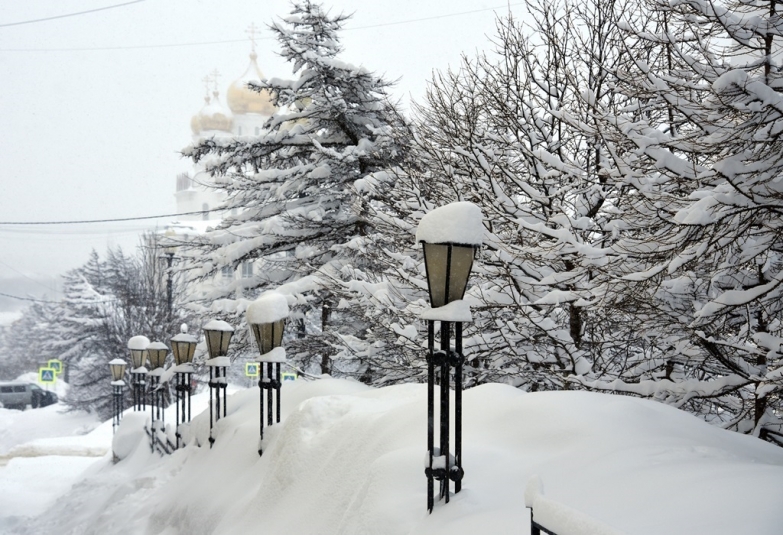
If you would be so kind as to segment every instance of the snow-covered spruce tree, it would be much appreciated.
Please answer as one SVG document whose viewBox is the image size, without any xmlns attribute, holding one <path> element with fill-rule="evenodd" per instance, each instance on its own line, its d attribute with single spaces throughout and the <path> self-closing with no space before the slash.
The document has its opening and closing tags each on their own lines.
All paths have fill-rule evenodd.
<svg viewBox="0 0 783 535">
<path fill-rule="evenodd" d="M 7 327 L 0 327 L 0 379 L 7 380 L 12 380 L 24 373 L 35 372 L 50 359 L 57 358 L 57 354 L 52 352 L 49 344 L 53 329 L 56 329 L 58 308 L 56 304 L 45 302 L 34 302 L 22 312 L 22 316 Z"/>
<path fill-rule="evenodd" d="M 64 401 L 71 409 L 96 411 L 104 417 L 110 416 L 112 408 L 110 383 L 107 363 L 114 358 L 128 358 L 127 340 L 138 334 L 167 343 L 170 337 L 177 333 L 179 325 L 187 319 L 179 306 L 169 313 L 166 291 L 161 291 L 159 282 L 154 282 L 161 276 L 159 255 L 147 255 L 140 258 L 129 257 L 117 249 L 108 251 L 104 261 L 94 251 L 86 264 L 65 274 L 63 289 L 64 297 L 59 307 L 57 322 L 50 324 L 49 350 L 68 365 L 71 388 Z"/>
<path fill-rule="evenodd" d="M 366 254 L 365 244 L 374 229 L 369 205 L 377 200 L 359 194 L 353 184 L 358 180 L 391 167 L 403 157 L 404 148 L 394 130 L 404 125 L 386 93 L 390 84 L 368 70 L 340 61 L 339 31 L 349 16 L 328 14 L 321 5 L 306 1 L 296 1 L 289 16 L 270 26 L 280 44 L 282 55 L 292 66 L 295 79 L 272 78 L 251 89 L 268 92 L 278 110 L 267 122 L 261 134 L 254 138 L 208 139 L 185 151 L 197 162 L 207 157 L 208 169 L 216 179 L 213 186 L 228 193 L 223 209 L 239 211 L 235 217 L 228 218 L 216 229 L 206 234 L 192 253 L 194 261 L 189 268 L 190 277 L 208 281 L 225 268 L 233 270 L 245 261 L 262 264 L 253 277 L 214 291 L 202 300 L 204 314 L 222 314 L 223 319 L 242 325 L 246 301 L 237 297 L 238 286 L 249 299 L 270 288 L 296 294 L 291 326 L 306 336 L 294 337 L 287 343 L 289 355 L 307 370 L 328 373 L 361 373 L 357 363 L 334 364 L 331 358 L 343 335 L 364 338 L 366 325 L 362 302 L 349 303 L 353 281 L 374 270 L 372 255 Z M 253 354 L 245 328 L 239 328 L 235 347 Z"/>
<path fill-rule="evenodd" d="M 675 330 L 688 336 L 669 337 L 670 347 L 656 365 L 666 364 L 665 379 L 654 382 L 642 376 L 609 384 L 598 380 L 590 386 L 656 396 L 724 426 L 783 444 L 781 412 L 781 284 L 783 277 L 781 226 L 783 147 L 778 135 L 783 126 L 782 67 L 775 54 L 780 50 L 781 20 L 775 0 L 726 3 L 695 1 L 650 2 L 667 26 L 654 33 L 626 21 L 619 22 L 630 38 L 644 41 L 657 48 L 666 62 L 651 63 L 636 57 L 617 89 L 647 96 L 646 117 L 625 113 L 611 119 L 616 140 L 624 136 L 630 171 L 625 178 L 640 191 L 633 204 L 636 214 L 625 222 L 638 230 L 617 246 L 618 251 L 641 259 L 648 269 L 627 276 L 638 293 L 652 298 L 649 306 L 665 313 Z M 664 339 L 670 334 L 665 323 L 657 325 Z M 641 230 L 644 225 L 651 229 L 645 237 Z"/>
</svg>

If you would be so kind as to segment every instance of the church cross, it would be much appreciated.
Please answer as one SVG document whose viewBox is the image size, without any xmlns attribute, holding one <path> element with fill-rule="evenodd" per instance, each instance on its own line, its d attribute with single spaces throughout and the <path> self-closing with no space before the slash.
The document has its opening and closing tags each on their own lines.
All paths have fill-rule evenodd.
<svg viewBox="0 0 783 535">
<path fill-rule="evenodd" d="M 256 34 L 259 28 L 253 23 L 251 23 L 245 32 L 248 36 L 251 42 L 251 51 L 255 53 L 256 39 Z"/>
<path fill-rule="evenodd" d="M 217 92 L 218 90 L 218 80 L 221 75 L 217 69 L 214 69 L 210 74 L 213 84 L 213 91 Z"/>
</svg>

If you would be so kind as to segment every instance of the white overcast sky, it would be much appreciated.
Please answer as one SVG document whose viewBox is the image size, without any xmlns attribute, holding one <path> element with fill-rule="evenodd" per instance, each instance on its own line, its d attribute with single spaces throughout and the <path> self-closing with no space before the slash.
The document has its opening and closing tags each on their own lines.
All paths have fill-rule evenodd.
<svg viewBox="0 0 783 535">
<path fill-rule="evenodd" d="M 131 0 L 0 0 L 0 221 L 40 221 L 115 218 L 175 213 L 175 176 L 190 167 L 177 153 L 190 142 L 190 118 L 202 107 L 204 90 L 201 78 L 214 69 L 221 71 L 220 95 L 246 68 L 250 46 L 244 31 L 252 21 L 259 27 L 288 12 L 291 4 L 283 0 L 145 0 L 110 9 L 28 24 L 10 24 L 127 3 Z M 507 13 L 505 0 L 334 0 L 324 5 L 334 12 L 355 13 L 343 32 L 344 60 L 400 80 L 395 93 L 407 105 L 409 97 L 420 100 L 432 71 L 458 65 L 460 53 L 492 48 L 487 37 L 494 33 L 495 13 Z M 145 223 L 24 228 L 0 226 L 0 279 L 52 277 L 83 263 L 92 247 L 102 253 L 108 244 L 134 247 L 139 229 L 156 225 L 154 221 Z M 264 26 L 257 47 L 260 67 L 266 76 L 290 77 L 292 68 L 276 56 L 277 43 Z M 197 46 L 154 46 L 217 41 L 239 41 Z M 511 10 L 521 11 L 521 3 L 511 1 Z"/>
</svg>

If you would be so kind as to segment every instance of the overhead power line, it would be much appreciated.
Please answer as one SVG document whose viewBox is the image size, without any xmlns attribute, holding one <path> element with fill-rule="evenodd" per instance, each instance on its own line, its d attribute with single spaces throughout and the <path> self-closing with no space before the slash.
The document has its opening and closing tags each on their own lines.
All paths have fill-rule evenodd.
<svg viewBox="0 0 783 535">
<path fill-rule="evenodd" d="M 48 303 L 55 304 L 60 302 L 58 301 L 54 301 L 37 299 L 28 297 L 22 297 L 8 294 L 0 292 L 0 296 L 1 296 L 13 299 L 27 301 L 43 303 Z"/>
<path fill-rule="evenodd" d="M 57 301 L 38 299 L 34 298 L 17 296 L 0 292 L 0 296 L 18 300 L 28 301 L 42 303 L 55 304 L 59 304 L 63 301 Z M 88 305 L 108 303 L 117 301 L 117 298 L 112 298 L 110 299 L 104 299 L 102 300 L 85 302 L 84 304 Z"/>
<path fill-rule="evenodd" d="M 77 16 L 102 11 L 126 6 L 146 1 L 147 0 L 132 0 L 132 1 L 94 9 L 71 13 L 30 20 L 7 23 L 0 24 L 0 27 L 6 27 L 36 23 Z"/>
<path fill-rule="evenodd" d="M 0 52 L 57 52 L 90 51 L 125 50 L 167 48 L 212 45 L 245 42 L 245 39 L 227 40 L 160 44 L 140 45 L 123 45 L 99 47 L 44 48 L 16 48 L 0 49 Z M 501 9 L 510 9 L 511 7 L 523 5 L 523 2 L 484 8 L 461 12 L 443 14 L 434 16 L 353 27 L 344 27 L 343 31 L 352 31 L 407 24 L 454 17 Z M 273 37 L 259 37 L 258 40 L 273 40 Z"/>
<path fill-rule="evenodd" d="M 0 49 L 0 52 L 62 52 L 85 51 L 98 51 L 121 50 L 144 49 L 174 48 L 178 47 L 201 46 L 246 42 L 248 39 L 236 39 L 232 40 L 209 41 L 199 42 L 175 43 L 164 44 L 146 45 L 111 46 L 101 47 L 84 47 L 62 48 L 46 48 L 24 49 Z M 273 38 L 256 38 L 264 40 Z"/>
<path fill-rule="evenodd" d="M 468 11 L 453 13 L 439 15 L 414 19 L 376 24 L 357 27 L 348 27 L 344 28 L 345 31 L 376 28 L 381 27 L 397 25 L 441 19 L 488 11 L 491 11 L 502 8 L 509 8 L 515 6 L 523 5 L 525 3 L 521 2 L 520 3 L 510 4 L 472 10 Z"/>
<path fill-rule="evenodd" d="M 121 218 L 86 220 L 40 221 L 0 221 L 0 225 L 58 225 L 81 224 L 103 223 L 145 220 L 183 216 L 188 215 L 201 215 L 221 210 L 206 210 L 180 213 L 149 216 L 145 216 Z"/>
<path fill-rule="evenodd" d="M 6 263 L 0 260 L 0 264 L 4 265 L 4 266 L 36 284 L 45 288 L 50 291 L 53 289 L 39 281 L 30 277 L 24 273 L 18 270 Z"/>
</svg>

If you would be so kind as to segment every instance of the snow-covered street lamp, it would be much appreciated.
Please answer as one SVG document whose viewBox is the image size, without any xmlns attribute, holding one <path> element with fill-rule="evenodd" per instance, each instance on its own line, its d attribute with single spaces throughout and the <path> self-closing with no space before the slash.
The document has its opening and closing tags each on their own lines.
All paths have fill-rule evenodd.
<svg viewBox="0 0 783 535">
<path fill-rule="evenodd" d="M 179 448 L 181 436 L 179 430 L 180 423 L 189 422 L 191 417 L 191 375 L 193 371 L 192 363 L 198 339 L 187 333 L 189 327 L 183 323 L 179 333 L 170 340 L 171 347 L 175 362 L 174 371 L 176 375 L 176 384 L 175 389 L 177 397 L 176 404 L 176 447 Z"/>
<path fill-rule="evenodd" d="M 127 365 L 126 361 L 118 358 L 110 361 L 109 364 L 112 380 L 111 384 L 113 392 L 113 432 L 116 432 L 116 428 L 120 422 L 123 409 L 122 397 L 123 393 L 123 387 L 125 386 L 124 377 Z"/>
<path fill-rule="evenodd" d="M 149 366 L 150 368 L 148 375 L 150 385 L 149 392 L 151 401 L 152 443 L 152 447 L 154 451 L 154 436 L 158 429 L 163 426 L 162 416 L 163 412 L 162 407 L 162 399 L 160 387 L 160 377 L 164 370 L 165 361 L 170 349 L 164 344 L 156 341 L 149 344 L 147 348 Z"/>
<path fill-rule="evenodd" d="M 472 320 L 470 308 L 463 300 L 476 249 L 482 245 L 484 233 L 483 218 L 480 208 L 471 202 L 457 202 L 433 210 L 422 218 L 417 229 L 416 241 L 422 243 L 431 307 L 420 315 L 428 324 L 428 450 L 425 471 L 428 481 L 427 509 L 431 512 L 433 507 L 434 479 L 440 480 L 440 497 L 448 504 L 450 480 L 455 482 L 455 492 L 460 492 L 463 474 L 462 461 L 462 373 L 464 359 L 462 352 L 462 323 Z M 440 420 L 439 447 L 434 446 L 434 391 L 436 367 L 440 370 Z M 455 370 L 454 376 L 455 392 L 454 455 L 450 451 L 449 438 L 450 432 L 449 397 L 450 371 L 453 366 Z M 434 351 L 434 321 L 441 321 L 440 351 Z M 451 349 L 451 327 L 454 323 L 455 347 Z"/>
<path fill-rule="evenodd" d="M 267 425 L 271 426 L 273 422 L 273 391 L 276 391 L 276 422 L 280 423 L 281 413 L 281 364 L 286 362 L 285 350 L 281 346 L 285 320 L 289 314 L 287 298 L 278 292 L 268 292 L 261 296 L 247 307 L 246 320 L 255 338 L 260 354 L 260 378 L 258 383 L 260 396 L 260 435 L 258 449 L 258 454 L 262 455 L 262 446 L 264 423 L 264 390 L 267 390 Z M 266 379 L 264 375 L 264 363 L 267 364 Z"/>
<path fill-rule="evenodd" d="M 128 340 L 127 346 L 131 354 L 131 365 L 132 383 L 134 402 L 134 411 L 146 409 L 146 404 L 144 398 L 143 392 L 146 385 L 144 378 L 148 371 L 145 366 L 145 362 L 147 358 L 147 348 L 150 343 L 149 339 L 144 336 L 134 336 Z"/>
<path fill-rule="evenodd" d="M 223 416 L 226 416 L 226 393 L 227 383 L 226 372 L 231 360 L 227 356 L 229 344 L 235 329 L 225 321 L 217 320 L 212 320 L 203 327 L 210 359 L 206 363 L 210 370 L 210 379 L 209 383 L 210 391 L 210 447 L 215 442 L 212 433 L 213 423 L 221 418 L 221 391 L 223 398 Z M 215 392 L 216 398 L 215 410 L 213 414 L 213 391 Z"/>
</svg>

